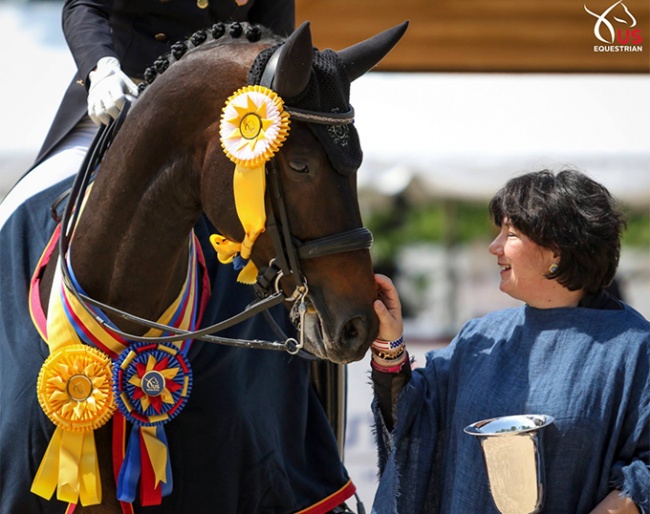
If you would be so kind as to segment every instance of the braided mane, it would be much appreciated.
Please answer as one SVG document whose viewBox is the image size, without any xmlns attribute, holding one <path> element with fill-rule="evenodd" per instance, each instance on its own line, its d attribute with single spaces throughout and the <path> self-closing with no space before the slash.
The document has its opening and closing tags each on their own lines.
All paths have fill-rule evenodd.
<svg viewBox="0 0 650 514">
<path fill-rule="evenodd" d="M 225 45 L 243 36 L 250 42 L 257 42 L 264 39 L 276 44 L 284 40 L 270 30 L 260 25 L 253 25 L 246 22 L 237 22 L 227 23 L 219 22 L 206 29 L 199 30 L 185 40 L 174 43 L 171 48 L 171 52 L 157 58 L 152 65 L 145 69 L 143 82 L 139 84 L 138 88 L 140 94 L 155 80 L 157 76 L 163 73 L 174 63 L 180 59 L 189 51 L 209 43 L 217 45 Z"/>
</svg>

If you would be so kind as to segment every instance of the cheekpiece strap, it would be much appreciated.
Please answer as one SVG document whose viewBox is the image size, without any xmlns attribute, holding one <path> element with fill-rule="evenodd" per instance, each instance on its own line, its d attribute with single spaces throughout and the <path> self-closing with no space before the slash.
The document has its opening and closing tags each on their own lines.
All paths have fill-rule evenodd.
<svg viewBox="0 0 650 514">
<path fill-rule="evenodd" d="M 279 46 L 273 53 L 269 59 L 265 67 L 260 80 L 259 85 L 267 88 L 273 90 L 273 81 L 281 52 L 284 46 Z"/>
</svg>

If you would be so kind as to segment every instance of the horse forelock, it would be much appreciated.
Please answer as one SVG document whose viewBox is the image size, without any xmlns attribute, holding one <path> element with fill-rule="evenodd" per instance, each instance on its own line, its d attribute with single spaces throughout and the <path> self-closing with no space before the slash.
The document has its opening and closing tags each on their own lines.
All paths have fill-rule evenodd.
<svg viewBox="0 0 650 514">
<path fill-rule="evenodd" d="M 251 43 L 266 42 L 270 45 L 279 44 L 283 39 L 265 27 L 244 22 L 223 23 L 219 22 L 210 27 L 196 31 L 193 35 L 183 41 L 179 41 L 173 44 L 169 53 L 158 57 L 144 72 L 144 80 L 139 86 L 140 94 L 160 75 L 165 72 L 168 68 L 187 54 L 211 46 L 222 46 L 241 41 L 245 39 Z"/>
</svg>

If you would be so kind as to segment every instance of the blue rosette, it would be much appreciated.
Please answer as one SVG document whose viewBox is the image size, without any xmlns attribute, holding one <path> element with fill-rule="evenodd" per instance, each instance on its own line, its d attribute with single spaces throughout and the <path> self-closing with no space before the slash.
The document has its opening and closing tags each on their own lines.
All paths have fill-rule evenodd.
<svg viewBox="0 0 650 514">
<path fill-rule="evenodd" d="M 118 500 L 133 503 L 140 482 L 140 504 L 145 505 L 160 505 L 161 498 L 171 493 L 173 485 L 167 440 L 163 425 L 178 415 L 187 402 L 192 386 L 192 374 L 190 365 L 182 351 L 171 343 L 133 343 L 118 356 L 113 369 L 114 398 L 117 408 L 133 426 L 129 438 L 125 456 L 118 478 Z"/>
</svg>

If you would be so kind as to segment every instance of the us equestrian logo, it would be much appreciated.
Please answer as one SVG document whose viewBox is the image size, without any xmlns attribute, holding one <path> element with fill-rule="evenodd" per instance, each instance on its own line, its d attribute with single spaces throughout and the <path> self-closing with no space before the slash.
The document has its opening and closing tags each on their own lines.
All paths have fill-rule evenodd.
<svg viewBox="0 0 650 514">
<path fill-rule="evenodd" d="M 637 20 L 629 9 L 623 2 L 623 0 L 618 0 L 604 11 L 600 14 L 593 12 L 584 4 L 585 11 L 596 18 L 593 31 L 596 38 L 605 45 L 594 45 L 594 52 L 643 52 L 642 39 L 642 33 L 641 29 L 637 28 Z"/>
</svg>

